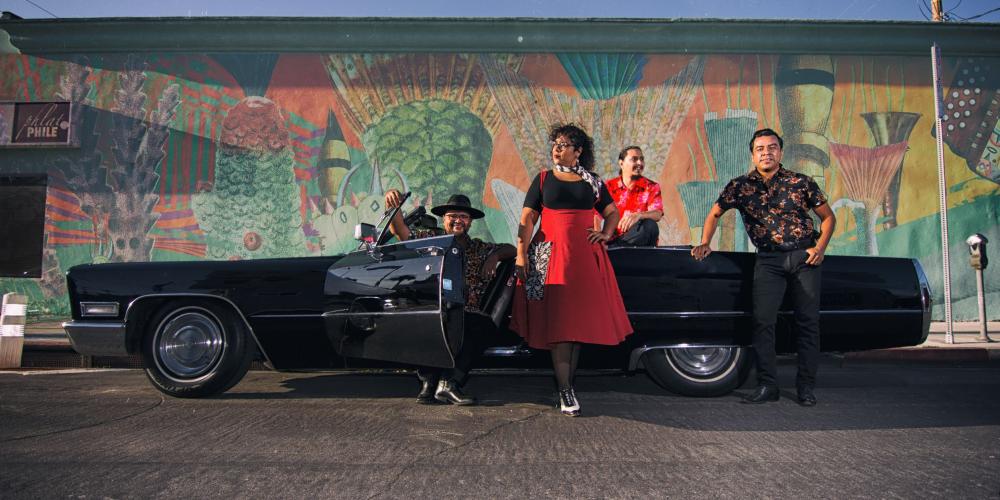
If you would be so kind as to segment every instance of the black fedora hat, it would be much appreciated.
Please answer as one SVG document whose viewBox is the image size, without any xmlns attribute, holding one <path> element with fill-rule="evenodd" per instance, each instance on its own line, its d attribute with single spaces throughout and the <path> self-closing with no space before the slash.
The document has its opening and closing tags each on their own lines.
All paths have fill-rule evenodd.
<svg viewBox="0 0 1000 500">
<path fill-rule="evenodd" d="M 469 213 L 472 219 L 476 219 L 483 218 L 485 214 L 483 212 L 472 207 L 470 199 L 466 196 L 461 194 L 453 194 L 445 204 L 439 205 L 432 208 L 431 211 L 434 215 L 442 216 L 449 211 L 461 211 Z"/>
</svg>

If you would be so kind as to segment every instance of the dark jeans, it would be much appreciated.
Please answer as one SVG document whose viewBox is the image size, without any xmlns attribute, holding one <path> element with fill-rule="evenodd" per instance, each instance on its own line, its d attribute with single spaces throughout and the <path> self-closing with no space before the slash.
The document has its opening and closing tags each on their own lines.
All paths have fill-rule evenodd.
<svg viewBox="0 0 1000 500">
<path fill-rule="evenodd" d="M 820 351 L 819 309 L 820 299 L 821 267 L 804 264 L 809 255 L 804 249 L 791 251 L 759 252 L 756 258 L 753 287 L 753 344 L 756 356 L 758 385 L 777 387 L 777 376 L 775 342 L 775 326 L 778 312 L 787 291 L 792 303 L 797 333 L 796 343 L 798 358 L 797 386 L 812 388 L 815 384 Z"/>
<path fill-rule="evenodd" d="M 609 246 L 656 246 L 658 240 L 659 232 L 657 223 L 650 219 L 642 219 L 631 227 L 629 230 L 619 237 L 609 242 Z"/>
<path fill-rule="evenodd" d="M 460 385 L 464 385 L 471 369 L 474 364 L 480 357 L 486 348 L 491 347 L 496 337 L 496 328 L 491 319 L 482 314 L 466 312 L 464 320 L 464 335 L 462 347 L 455 357 L 455 367 L 448 369 L 429 367 L 418 367 L 417 374 L 421 380 L 438 380 L 442 378 L 454 381 Z"/>
</svg>

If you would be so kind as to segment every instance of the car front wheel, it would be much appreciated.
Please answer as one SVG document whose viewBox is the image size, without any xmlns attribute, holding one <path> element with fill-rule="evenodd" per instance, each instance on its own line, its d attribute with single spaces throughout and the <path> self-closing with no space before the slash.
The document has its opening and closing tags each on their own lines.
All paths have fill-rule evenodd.
<svg viewBox="0 0 1000 500">
<path fill-rule="evenodd" d="M 643 355 L 644 364 L 650 377 L 661 386 L 670 391 L 684 396 L 709 397 L 724 395 L 743 385 L 749 373 L 750 365 L 750 348 L 725 345 L 724 347 L 703 347 L 661 348 L 648 351 Z"/>
<path fill-rule="evenodd" d="M 174 397 L 199 397 L 215 395 L 224 392 L 240 381 L 247 371 L 255 351 L 243 322 L 230 307 L 214 303 L 194 300 L 182 300 L 169 303 L 160 309 L 149 324 L 151 328 L 143 336 L 142 355 L 147 376 L 158 390 Z"/>
</svg>

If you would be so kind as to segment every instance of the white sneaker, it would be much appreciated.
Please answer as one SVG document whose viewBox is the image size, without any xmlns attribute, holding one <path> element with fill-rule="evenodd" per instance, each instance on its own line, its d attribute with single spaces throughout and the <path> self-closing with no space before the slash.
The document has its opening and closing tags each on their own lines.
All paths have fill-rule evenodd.
<svg viewBox="0 0 1000 500">
<path fill-rule="evenodd" d="M 580 413 L 580 406 L 575 395 L 575 391 L 572 388 L 559 391 L 559 407 L 561 414 L 569 416 L 578 416 Z"/>
</svg>

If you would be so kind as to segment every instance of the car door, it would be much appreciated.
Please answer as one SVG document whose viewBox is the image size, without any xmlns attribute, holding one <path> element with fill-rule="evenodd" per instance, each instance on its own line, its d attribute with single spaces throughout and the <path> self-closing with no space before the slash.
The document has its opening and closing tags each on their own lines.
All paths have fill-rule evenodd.
<svg viewBox="0 0 1000 500">
<path fill-rule="evenodd" d="M 463 338 L 464 306 L 463 253 L 451 235 L 396 243 L 348 254 L 328 269 L 324 285 L 326 300 L 324 319 L 327 334 L 335 350 L 343 357 L 388 361 L 422 366 L 453 367 L 455 355 L 461 347 Z"/>
<path fill-rule="evenodd" d="M 748 345 L 751 320 L 751 293 L 753 269 L 753 254 L 737 252 L 714 252 L 703 261 L 697 261 L 690 254 L 690 247 L 625 248 L 611 248 L 609 254 L 629 317 L 637 334 L 632 341 L 641 342 L 645 339 L 664 339 L 675 343 L 735 345 Z"/>
</svg>

